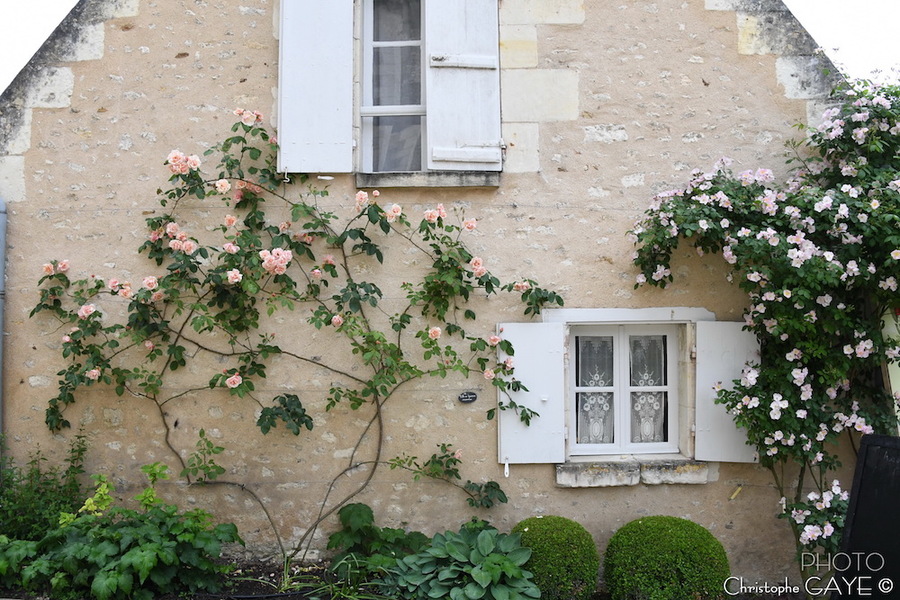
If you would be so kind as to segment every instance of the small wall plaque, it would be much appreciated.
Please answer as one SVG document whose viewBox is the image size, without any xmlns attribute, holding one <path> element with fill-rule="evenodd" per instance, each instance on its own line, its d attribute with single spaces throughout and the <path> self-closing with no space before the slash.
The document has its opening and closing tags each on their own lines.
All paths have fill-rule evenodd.
<svg viewBox="0 0 900 600">
<path fill-rule="evenodd" d="M 475 392 L 467 391 L 459 394 L 458 398 L 459 402 L 464 403 L 469 403 L 473 402 L 477 399 L 477 395 Z"/>
</svg>

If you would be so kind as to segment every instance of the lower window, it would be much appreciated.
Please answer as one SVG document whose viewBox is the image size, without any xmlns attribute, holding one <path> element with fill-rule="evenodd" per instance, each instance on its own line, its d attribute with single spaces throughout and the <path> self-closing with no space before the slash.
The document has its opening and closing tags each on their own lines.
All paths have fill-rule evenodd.
<svg viewBox="0 0 900 600">
<path fill-rule="evenodd" d="M 569 354 L 571 361 L 569 367 L 569 455 L 579 455 L 657 453 L 678 451 L 678 381 L 677 366 L 678 330 L 676 326 L 621 325 L 572 327 Z"/>
</svg>

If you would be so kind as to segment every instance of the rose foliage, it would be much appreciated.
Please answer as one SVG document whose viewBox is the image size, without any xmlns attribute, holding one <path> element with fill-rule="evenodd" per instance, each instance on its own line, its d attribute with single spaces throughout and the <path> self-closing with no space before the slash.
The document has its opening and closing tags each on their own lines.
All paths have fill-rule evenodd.
<svg viewBox="0 0 900 600">
<path fill-rule="evenodd" d="M 148 234 L 139 249 L 149 260 L 145 274 L 135 281 L 70 276 L 77 268 L 64 259 L 46 263 L 40 283 L 40 299 L 31 314 L 50 314 L 61 322 L 61 353 L 67 364 L 59 373 L 58 394 L 49 400 L 45 421 L 52 431 L 67 427 L 66 408 L 91 387 L 103 384 L 157 406 L 162 419 L 173 410 L 172 401 L 189 393 L 211 388 L 258 403 L 258 424 L 263 434 L 281 426 L 296 435 L 314 426 L 309 400 L 289 391 L 276 395 L 261 390 L 273 359 L 329 370 L 335 383 L 315 401 L 329 410 L 342 403 L 354 409 L 369 407 L 371 418 L 360 435 L 382 439 L 380 410 L 401 386 L 419 378 L 478 375 L 500 391 L 520 389 L 511 359 L 498 363 L 497 348 L 512 356 L 514 348 L 500 336 L 486 334 L 473 309 L 487 297 L 505 293 L 522 303 L 525 316 L 538 314 L 545 305 L 562 304 L 562 298 L 527 278 L 503 283 L 487 268 L 488 261 L 469 251 L 466 242 L 477 234 L 478 222 L 440 204 L 422 207 L 416 219 L 396 203 L 383 203 L 377 192 L 360 191 L 344 203 L 328 199 L 328 191 L 288 184 L 275 171 L 276 142 L 263 127 L 259 113 L 239 109 L 230 136 L 205 153 L 221 157 L 212 175 L 203 175 L 201 158 L 174 150 L 165 161 L 171 188 L 158 191 L 162 210 L 146 219 Z M 209 479 L 223 472 L 211 459 L 221 448 L 205 448 L 201 438 L 201 457 L 183 466 L 188 477 L 202 471 Z M 186 371 L 189 362 L 205 356 L 205 363 L 225 366 L 191 388 L 190 377 L 169 380 Z M 291 331 L 277 336 L 278 314 L 292 311 L 303 318 L 291 320 Z M 536 414 L 508 400 L 498 408 L 514 410 L 526 423 Z M 311 334 L 317 330 L 330 333 L 329 349 L 318 347 Z M 353 455 L 346 472 L 363 462 L 380 463 L 380 443 L 375 457 L 365 461 Z M 486 491 L 493 498 L 503 496 L 491 488 Z M 173 458 L 182 460 L 174 447 Z"/>
<path fill-rule="evenodd" d="M 848 499 L 833 473 L 839 467 L 838 442 L 842 436 L 853 449 L 860 435 L 875 432 L 897 434 L 896 398 L 887 391 L 882 368 L 900 357 L 894 310 L 900 306 L 897 290 L 900 277 L 900 87 L 876 87 L 864 82 L 852 82 L 835 90 L 833 107 L 826 111 L 818 128 L 805 128 L 809 136 L 803 144 L 794 144 L 794 164 L 789 180 L 781 186 L 767 168 L 733 175 L 725 158 L 709 173 L 696 173 L 686 188 L 661 193 L 633 230 L 637 246 L 638 283 L 664 287 L 674 279 L 670 263 L 681 243 L 695 247 L 698 253 L 719 253 L 731 267 L 728 277 L 747 293 L 746 328 L 757 336 L 761 346 L 759 361 L 746 365 L 742 378 L 718 390 L 718 401 L 726 406 L 758 451 L 760 463 L 771 470 L 782 498 L 783 515 L 796 533 L 798 549 L 837 552 Z M 789 482 L 785 473 L 798 473 L 796 481 Z"/>
</svg>

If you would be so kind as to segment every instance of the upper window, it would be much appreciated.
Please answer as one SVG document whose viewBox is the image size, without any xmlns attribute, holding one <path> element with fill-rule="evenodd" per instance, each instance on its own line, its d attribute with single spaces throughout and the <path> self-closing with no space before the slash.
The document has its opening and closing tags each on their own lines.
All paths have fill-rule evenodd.
<svg viewBox="0 0 900 600">
<path fill-rule="evenodd" d="M 622 453 L 653 453 L 678 451 L 678 411 L 677 390 L 678 375 L 676 367 L 677 328 L 673 326 L 619 326 L 608 327 L 597 326 L 572 328 L 570 355 L 574 357 L 568 373 L 569 379 L 570 429 L 573 433 L 570 440 L 570 455 Z"/>
<path fill-rule="evenodd" d="M 331 173 L 433 173 L 460 171 L 496 172 L 502 168 L 502 143 L 500 133 L 499 65 L 499 29 L 497 0 L 363 0 L 355 5 L 352 0 L 292 0 L 281 3 L 278 132 L 280 149 L 278 169 L 283 172 Z M 354 18 L 359 20 L 360 44 L 354 46 Z"/>
</svg>

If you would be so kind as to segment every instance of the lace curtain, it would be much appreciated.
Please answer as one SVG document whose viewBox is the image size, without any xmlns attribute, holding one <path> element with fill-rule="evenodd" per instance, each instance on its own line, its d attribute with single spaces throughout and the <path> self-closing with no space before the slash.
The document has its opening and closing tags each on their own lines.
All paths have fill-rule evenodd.
<svg viewBox="0 0 900 600">
<path fill-rule="evenodd" d="M 606 444 L 615 442 L 615 359 L 614 338 L 610 336 L 578 336 L 576 347 L 576 387 L 590 389 L 576 392 L 577 409 L 576 424 L 576 442 L 580 444 Z M 631 443 L 667 442 L 667 394 L 663 391 L 633 389 L 666 386 L 666 335 L 645 335 L 640 336 L 630 336 L 628 349 L 631 423 L 630 439 Z"/>
</svg>

